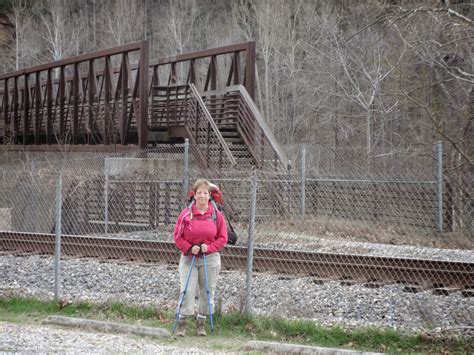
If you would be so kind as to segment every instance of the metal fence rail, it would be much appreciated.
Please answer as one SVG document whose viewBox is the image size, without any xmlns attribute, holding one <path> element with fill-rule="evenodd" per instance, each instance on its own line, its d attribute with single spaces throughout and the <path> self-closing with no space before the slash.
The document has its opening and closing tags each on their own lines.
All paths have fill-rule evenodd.
<svg viewBox="0 0 474 355">
<path fill-rule="evenodd" d="M 15 152 L 4 152 L 3 157 L 9 157 L 0 169 L 2 181 L 0 203 L 3 219 L 3 228 L 20 231 L 49 233 L 53 230 L 51 206 L 54 199 L 53 189 L 61 172 L 63 180 L 63 228 L 65 233 L 76 234 L 126 232 L 141 230 L 154 230 L 159 226 L 169 226 L 177 217 L 186 197 L 185 189 L 196 178 L 203 176 L 220 185 L 226 197 L 226 208 L 236 225 L 248 225 L 251 183 L 251 172 L 228 169 L 224 171 L 210 168 L 200 169 L 199 160 L 189 153 L 196 149 L 177 144 L 160 146 L 141 152 L 107 155 L 92 153 L 85 157 L 60 153 L 29 153 L 22 156 Z M 321 221 L 325 221 L 334 236 L 354 240 L 361 236 L 354 227 L 363 224 L 363 229 L 381 234 L 379 242 L 384 242 L 384 234 L 391 234 L 394 229 L 430 235 L 436 232 L 455 233 L 468 239 L 473 235 L 472 216 L 473 212 L 470 175 L 436 175 L 437 167 L 433 163 L 431 179 L 428 175 L 421 176 L 367 174 L 363 176 L 357 172 L 344 177 L 333 174 L 318 175 L 309 169 L 296 173 L 296 166 L 287 174 L 262 170 L 257 171 L 258 183 L 256 221 L 268 227 L 286 225 L 294 231 L 293 222 L 305 221 L 298 227 L 303 233 L 306 229 L 315 231 L 321 228 Z"/>
</svg>

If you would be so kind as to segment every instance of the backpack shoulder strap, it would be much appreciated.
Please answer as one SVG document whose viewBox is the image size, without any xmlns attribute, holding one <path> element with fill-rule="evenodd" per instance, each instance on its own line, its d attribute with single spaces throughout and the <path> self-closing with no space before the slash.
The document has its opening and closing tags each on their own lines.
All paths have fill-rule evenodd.
<svg viewBox="0 0 474 355">
<path fill-rule="evenodd" d="M 227 217 L 229 216 L 225 216 L 225 218 L 230 229 L 233 233 L 235 233 L 234 228 L 233 228 L 229 218 Z"/>
<path fill-rule="evenodd" d="M 212 199 L 210 201 L 213 207 L 212 218 L 215 224 L 217 225 L 217 206 L 216 202 Z"/>
<path fill-rule="evenodd" d="M 193 219 L 192 208 L 192 207 L 195 202 L 195 200 L 194 197 L 188 205 L 187 208 L 189 212 L 189 217 L 191 221 Z"/>
</svg>

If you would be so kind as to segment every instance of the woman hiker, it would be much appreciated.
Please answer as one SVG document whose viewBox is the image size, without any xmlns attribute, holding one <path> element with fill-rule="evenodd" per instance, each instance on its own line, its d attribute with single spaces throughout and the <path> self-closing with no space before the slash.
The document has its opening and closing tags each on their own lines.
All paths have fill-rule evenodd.
<svg viewBox="0 0 474 355">
<path fill-rule="evenodd" d="M 182 253 L 179 264 L 180 286 L 180 301 L 178 308 L 176 336 L 185 336 L 187 319 L 195 314 L 194 305 L 196 286 L 199 286 L 199 305 L 196 319 L 197 335 L 206 336 L 205 323 L 210 310 L 213 314 L 214 302 L 214 293 L 221 265 L 220 252 L 227 242 L 227 228 L 224 216 L 209 202 L 210 198 L 211 184 L 208 180 L 198 179 L 191 188 L 194 195 L 194 203 L 183 210 L 178 217 L 174 230 L 174 241 Z M 209 289 L 209 301 L 207 292 Z"/>
</svg>

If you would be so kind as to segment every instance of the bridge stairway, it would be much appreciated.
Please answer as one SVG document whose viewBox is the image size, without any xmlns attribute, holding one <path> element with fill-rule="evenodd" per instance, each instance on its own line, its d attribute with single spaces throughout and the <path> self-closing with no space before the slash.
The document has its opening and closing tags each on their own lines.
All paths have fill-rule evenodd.
<svg viewBox="0 0 474 355">
<path fill-rule="evenodd" d="M 237 92 L 226 92 L 215 95 L 207 95 L 203 97 L 204 102 L 211 116 L 215 122 L 225 141 L 237 162 L 237 167 L 240 169 L 245 169 L 254 167 L 256 163 L 248 146 L 243 138 L 242 132 L 239 127 L 239 119 L 240 97 Z"/>
<path fill-rule="evenodd" d="M 249 150 L 242 137 L 236 128 L 232 128 L 220 127 L 218 126 L 221 133 L 225 141 L 233 155 L 237 163 L 237 169 L 244 169 L 251 168 L 256 165 L 253 159 Z"/>
<path fill-rule="evenodd" d="M 257 164 L 254 153 L 258 153 L 260 148 L 254 148 L 253 155 L 248 143 L 253 140 L 255 127 L 243 126 L 241 114 L 248 113 L 248 108 L 243 106 L 241 94 L 237 89 L 232 91 L 205 93 L 202 99 L 204 106 L 200 108 L 207 110 L 226 146 L 230 151 L 236 162 L 235 169 L 229 179 L 239 179 L 238 172 L 242 172 L 242 177 L 248 178 L 248 174 Z M 190 103 L 190 94 L 185 86 L 179 87 L 156 87 L 152 102 L 152 115 L 150 127 L 151 132 L 155 131 L 156 137 L 162 140 L 179 141 L 190 137 L 191 144 L 205 141 L 209 139 L 208 132 L 211 128 L 205 125 L 192 136 L 189 125 L 193 121 L 189 118 L 195 116 L 196 102 Z M 250 204 L 251 186 L 245 178 L 247 183 L 230 183 L 215 181 L 222 187 L 226 194 L 230 214 L 247 216 Z M 259 185 L 258 194 L 273 197 L 266 199 L 259 199 L 258 213 L 257 220 L 280 214 L 283 203 L 281 195 L 278 191 L 282 190 L 279 181 L 268 181 Z M 211 144 L 202 144 L 207 155 L 205 159 L 210 165 L 220 169 L 221 160 L 217 157 L 222 157 L 222 146 L 217 139 L 212 140 Z M 247 142 L 244 136 L 244 132 L 250 133 L 247 137 Z"/>
<path fill-rule="evenodd" d="M 210 138 L 210 142 L 206 146 L 206 152 L 211 158 L 211 164 L 218 163 L 217 157 L 222 155 L 223 146 L 214 135 L 208 136 L 210 127 L 198 129 L 192 134 L 190 125 L 194 122 L 189 119 L 195 115 L 196 105 L 190 102 L 192 95 L 187 90 L 185 85 L 181 87 L 156 87 L 153 95 L 149 129 L 149 143 L 154 142 L 160 143 L 165 142 L 179 142 L 186 138 L 192 138 L 191 143 L 204 142 Z M 238 96 L 225 94 L 220 96 L 204 97 L 203 102 L 210 117 L 215 124 L 226 145 L 235 159 L 238 169 L 252 168 L 256 163 L 238 127 Z M 204 115 L 200 112 L 202 121 Z"/>
</svg>

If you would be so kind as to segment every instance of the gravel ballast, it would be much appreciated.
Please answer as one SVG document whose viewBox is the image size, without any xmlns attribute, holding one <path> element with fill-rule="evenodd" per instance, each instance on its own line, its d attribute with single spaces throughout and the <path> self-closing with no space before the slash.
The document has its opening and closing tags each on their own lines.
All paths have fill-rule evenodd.
<svg viewBox="0 0 474 355">
<path fill-rule="evenodd" d="M 342 285 L 337 281 L 326 281 L 322 283 L 312 277 L 300 277 L 261 273 L 254 273 L 252 295 L 253 312 L 258 315 L 283 317 L 293 319 L 310 319 L 326 325 L 393 327 L 410 331 L 471 327 L 474 323 L 474 305 L 472 298 L 464 297 L 459 290 L 446 296 L 436 295 L 430 290 L 414 293 L 405 292 L 404 285 L 394 284 L 376 288 L 368 288 L 364 284 Z M 96 303 L 119 302 L 137 305 L 153 305 L 161 308 L 172 309 L 176 306 L 178 295 L 178 273 L 176 265 L 124 262 L 104 262 L 94 259 L 62 259 L 61 264 L 61 297 L 69 301 L 87 301 Z M 23 296 L 51 300 L 54 296 L 54 281 L 53 258 L 42 256 L 22 256 L 0 255 L 1 278 L 0 291 L 4 296 Z M 218 296 L 217 304 L 223 312 L 238 311 L 243 307 L 245 284 L 245 273 L 238 271 L 221 271 L 217 292 Z"/>
</svg>

